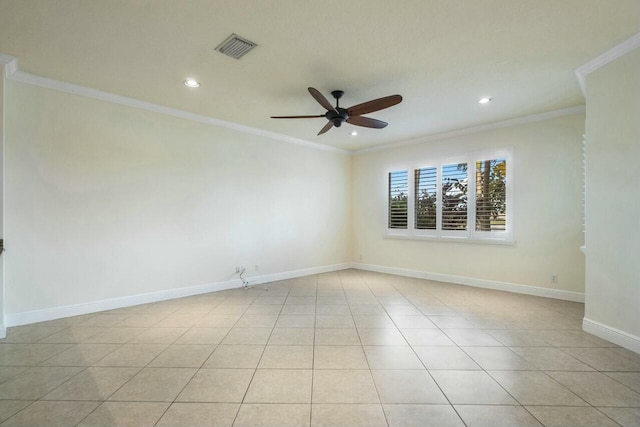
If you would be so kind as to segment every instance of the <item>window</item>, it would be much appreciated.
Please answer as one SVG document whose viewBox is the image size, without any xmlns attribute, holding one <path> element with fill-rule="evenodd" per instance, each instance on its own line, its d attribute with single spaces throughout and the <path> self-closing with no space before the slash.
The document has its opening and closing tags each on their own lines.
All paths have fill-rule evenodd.
<svg viewBox="0 0 640 427">
<path fill-rule="evenodd" d="M 408 223 L 408 171 L 389 172 L 388 217 L 388 227 L 391 229 L 407 229 Z"/>
<path fill-rule="evenodd" d="M 513 238 L 511 189 L 509 178 L 511 174 L 511 150 L 504 150 L 474 153 L 457 158 L 439 159 L 429 159 L 430 166 L 408 168 L 388 173 L 388 235 L 400 237 L 436 239 L 458 239 L 480 241 L 511 242 Z"/>
</svg>

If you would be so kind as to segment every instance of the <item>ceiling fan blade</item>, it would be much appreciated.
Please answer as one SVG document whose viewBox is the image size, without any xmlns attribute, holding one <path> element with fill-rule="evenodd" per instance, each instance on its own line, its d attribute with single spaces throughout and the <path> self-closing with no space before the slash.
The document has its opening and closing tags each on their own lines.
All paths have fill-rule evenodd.
<svg viewBox="0 0 640 427">
<path fill-rule="evenodd" d="M 359 116 L 354 116 L 347 119 L 347 123 L 349 123 L 353 125 L 378 129 L 386 127 L 389 124 L 383 121 L 371 118 Z"/>
<path fill-rule="evenodd" d="M 316 118 L 325 117 L 325 115 L 303 115 L 301 116 L 271 116 L 271 118 L 278 119 L 288 119 L 307 118 Z"/>
<path fill-rule="evenodd" d="M 323 106 L 326 110 L 330 111 L 334 111 L 336 110 L 334 106 L 332 106 L 330 102 L 316 89 L 312 87 L 308 88 L 309 93 L 313 96 L 316 101 Z"/>
<path fill-rule="evenodd" d="M 351 107 L 347 109 L 349 116 L 357 116 L 381 110 L 396 105 L 402 101 L 402 95 L 393 95 L 385 97 L 362 103 Z"/>
<path fill-rule="evenodd" d="M 333 127 L 334 125 L 332 121 L 328 121 L 327 123 L 320 131 L 317 135 L 320 135 L 325 133 Z"/>
</svg>

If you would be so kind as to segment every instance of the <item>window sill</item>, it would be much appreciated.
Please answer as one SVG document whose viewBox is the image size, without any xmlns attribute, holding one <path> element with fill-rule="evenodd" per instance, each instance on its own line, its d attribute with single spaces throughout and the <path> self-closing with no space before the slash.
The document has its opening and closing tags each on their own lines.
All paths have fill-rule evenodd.
<svg viewBox="0 0 640 427">
<path fill-rule="evenodd" d="M 511 239 L 491 238 L 472 238 L 448 236 L 432 236 L 410 235 L 388 233 L 384 233 L 383 238 L 386 239 L 413 240 L 458 243 L 483 244 L 492 245 L 515 246 L 516 241 Z"/>
</svg>

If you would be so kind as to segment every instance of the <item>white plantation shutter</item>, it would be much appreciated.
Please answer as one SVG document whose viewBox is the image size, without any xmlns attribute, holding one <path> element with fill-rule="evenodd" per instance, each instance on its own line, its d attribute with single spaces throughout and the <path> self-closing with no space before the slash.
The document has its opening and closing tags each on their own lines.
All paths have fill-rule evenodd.
<svg viewBox="0 0 640 427">
<path fill-rule="evenodd" d="M 476 207 L 475 222 L 475 230 L 483 232 L 488 231 L 505 231 L 506 227 L 506 158 L 499 159 L 476 161 L 475 167 L 476 175 L 476 180 L 475 203 Z"/>
<path fill-rule="evenodd" d="M 451 164 L 442 166 L 442 230 L 467 230 L 467 192 L 468 184 L 467 163 L 461 163 L 457 164 Z"/>
<path fill-rule="evenodd" d="M 427 230 L 435 230 L 437 217 L 436 211 L 437 197 L 437 167 L 426 168 L 416 169 L 414 172 L 415 176 L 414 181 L 415 192 L 414 190 L 415 221 L 414 225 L 416 229 Z"/>
<path fill-rule="evenodd" d="M 408 221 L 408 195 L 409 191 L 408 174 L 408 170 L 400 171 L 390 172 L 388 176 L 388 228 L 393 229 L 407 229 Z"/>
</svg>

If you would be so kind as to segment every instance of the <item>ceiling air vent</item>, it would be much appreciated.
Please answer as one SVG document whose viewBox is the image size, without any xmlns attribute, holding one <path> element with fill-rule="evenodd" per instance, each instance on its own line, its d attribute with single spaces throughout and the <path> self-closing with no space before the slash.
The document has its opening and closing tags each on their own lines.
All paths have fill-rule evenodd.
<svg viewBox="0 0 640 427">
<path fill-rule="evenodd" d="M 224 40 L 221 44 L 217 46 L 215 50 L 220 52 L 235 59 L 239 59 L 247 53 L 257 45 L 257 44 L 235 34 L 231 34 L 228 38 Z"/>
</svg>

